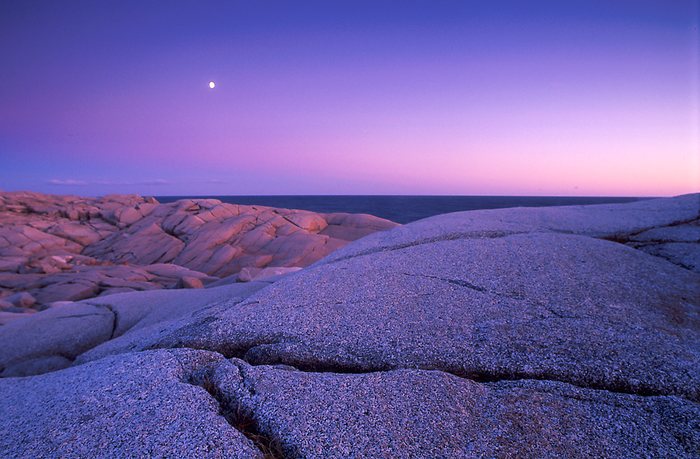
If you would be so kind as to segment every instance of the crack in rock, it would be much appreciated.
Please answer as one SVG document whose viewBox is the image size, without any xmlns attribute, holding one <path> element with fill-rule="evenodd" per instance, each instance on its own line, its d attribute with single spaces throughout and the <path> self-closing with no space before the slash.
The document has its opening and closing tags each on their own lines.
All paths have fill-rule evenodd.
<svg viewBox="0 0 700 459">
<path fill-rule="evenodd" d="M 116 310 L 112 306 L 108 304 L 99 303 L 87 303 L 99 308 L 103 308 L 107 310 L 111 313 L 112 317 L 112 326 L 109 338 L 104 342 L 114 339 L 119 323 L 119 316 Z"/>
<path fill-rule="evenodd" d="M 245 408 L 242 403 L 224 394 L 214 381 L 212 373 L 216 370 L 216 366 L 210 366 L 192 374 L 184 381 L 189 384 L 203 388 L 216 402 L 219 407 L 219 413 L 226 421 L 230 425 L 250 440 L 261 453 L 264 459 L 284 459 L 284 453 L 281 444 L 278 440 L 267 435 L 261 431 L 252 410 Z M 242 376 L 243 382 L 245 383 L 246 376 Z M 251 388 L 245 387 L 249 392 Z M 249 394 L 253 396 L 254 392 Z"/>
<path fill-rule="evenodd" d="M 423 274 L 403 273 L 404 275 L 414 277 L 420 277 L 430 279 L 437 280 L 445 282 L 462 287 L 464 287 L 483 293 L 489 293 L 497 295 L 501 295 L 503 294 L 488 291 L 484 288 L 476 285 L 464 280 L 456 279 L 445 278 L 437 276 Z"/>
<path fill-rule="evenodd" d="M 634 387 L 622 381 L 606 384 L 591 383 L 587 384 L 581 384 L 549 374 L 532 374 L 518 371 L 508 372 L 496 372 L 466 371 L 427 366 L 383 366 L 371 367 L 363 369 L 338 363 L 322 362 L 313 363 L 297 362 L 291 364 L 281 359 L 280 364 L 300 372 L 309 373 L 366 374 L 406 370 L 442 372 L 459 378 L 479 383 L 489 384 L 502 382 L 539 381 L 565 384 L 582 389 L 607 391 L 606 392 L 646 397 L 661 396 L 670 396 L 662 391 L 647 387 Z M 239 359 L 252 366 L 263 366 L 270 363 L 260 364 L 243 359 Z M 687 400 L 696 401 L 691 398 L 680 395 L 673 395 Z"/>
</svg>

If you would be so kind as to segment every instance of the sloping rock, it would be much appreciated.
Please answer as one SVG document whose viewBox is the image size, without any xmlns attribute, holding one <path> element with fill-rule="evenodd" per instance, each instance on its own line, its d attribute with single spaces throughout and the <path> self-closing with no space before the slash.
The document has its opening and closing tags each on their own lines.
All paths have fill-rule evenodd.
<svg viewBox="0 0 700 459">
<path fill-rule="evenodd" d="M 234 358 L 233 364 L 219 361 L 205 379 L 216 388 L 213 393 L 229 411 L 246 413 L 259 435 L 278 445 L 285 457 L 323 458 L 332 457 L 549 457 L 553 458 L 626 457 L 692 457 L 700 452 L 700 434 L 695 423 L 700 415 L 700 405 L 675 397 L 646 397 L 586 389 L 556 382 L 528 380 L 480 383 L 437 371 L 403 370 L 358 374 L 312 373 L 269 367 L 252 367 Z"/>
<path fill-rule="evenodd" d="M 671 242 L 669 243 L 660 243 L 640 246 L 639 249 L 649 254 L 663 258 L 675 264 L 700 274 L 700 244 L 696 243 L 680 242 Z"/>
<path fill-rule="evenodd" d="M 655 228 L 669 226 L 700 219 L 700 194 L 691 194 L 672 198 L 646 200 L 623 204 L 500 209 L 459 212 L 436 216 L 399 227 L 385 234 L 381 233 L 370 235 L 358 242 L 335 252 L 323 260 L 324 263 L 374 252 L 396 249 L 435 241 L 473 237 L 485 237 L 536 231 L 544 231 L 583 235 L 627 242 L 630 236 Z"/>
<path fill-rule="evenodd" d="M 88 256 L 117 263 L 130 263 L 140 265 L 148 265 L 158 263 L 169 263 L 181 252 L 185 245 L 181 240 L 164 232 L 158 224 L 152 224 L 133 229 L 129 232 L 118 232 L 95 244 L 86 247 L 83 253 Z"/>
<path fill-rule="evenodd" d="M 364 214 L 331 213 L 324 215 L 328 225 L 319 233 L 329 237 L 346 241 L 353 241 L 378 231 L 385 231 L 396 227 L 393 223 L 386 220 L 382 220 L 370 215 Z"/>
<path fill-rule="evenodd" d="M 83 298 L 113 293 L 119 289 L 141 290 L 164 287 L 174 287 L 183 276 L 198 278 L 204 284 L 236 274 L 243 268 L 307 266 L 354 239 L 375 231 L 395 227 L 396 223 L 366 215 L 355 217 L 344 214 L 322 215 L 307 211 L 229 204 L 213 199 L 187 199 L 160 205 L 155 199 L 129 195 L 111 195 L 96 199 L 71 196 L 58 196 L 19 192 L 15 193 L 0 193 L 0 271 L 24 275 L 45 274 L 44 292 L 35 291 L 34 277 L 21 278 L 13 287 L 2 286 L 1 294 L 30 290 L 42 303 Z M 178 264 L 184 272 L 177 276 L 157 274 L 145 284 L 115 284 L 114 280 L 102 281 L 109 276 L 107 266 L 126 265 L 135 270 L 152 265 Z M 100 279 L 90 278 L 93 286 L 77 291 L 87 272 L 100 273 Z M 328 218 L 339 238 L 319 233 L 329 228 Z M 71 279 L 55 280 L 54 274 L 69 274 Z M 64 289 L 67 296 L 59 296 Z M 85 271 L 85 266 L 96 267 Z"/>
<path fill-rule="evenodd" d="M 96 230 L 86 223 L 69 221 L 69 222 L 60 223 L 50 227 L 47 231 L 49 234 L 73 241 L 83 246 L 85 246 L 96 242 L 102 239 L 102 235 Z"/>
<path fill-rule="evenodd" d="M 700 276 L 665 261 L 619 244 L 580 236 L 549 233 L 532 233 L 512 236 L 442 241 L 354 258 L 305 270 L 270 286 L 236 308 L 212 309 L 212 318 L 169 328 L 156 343 L 149 339 L 140 348 L 185 346 L 214 350 L 258 364 L 282 363 L 309 369 L 340 371 L 366 371 L 395 368 L 433 368 L 468 377 L 551 379 L 588 387 L 633 393 L 677 395 L 700 400 L 700 304 Z M 99 346 L 90 354 L 100 356 Z"/>
<path fill-rule="evenodd" d="M 204 389 L 188 383 L 189 374 L 199 367 L 222 358 L 211 353 L 181 350 L 124 356 L 33 378 L 13 378 L 0 380 L 0 412 L 4 413 L 0 418 L 0 450 L 5 457 L 233 457 L 247 458 L 262 457 L 261 453 L 250 440 L 232 426 L 219 414 L 220 406 Z"/>
<path fill-rule="evenodd" d="M 96 346 L 104 344 L 104 348 L 121 344 L 127 346 L 131 339 L 154 339 L 158 334 L 156 330 L 201 311 L 205 311 L 210 305 L 226 301 L 231 305 L 241 301 L 269 283 L 250 282 L 197 291 L 161 290 L 115 294 L 79 302 L 66 302 L 36 314 L 36 320 L 15 320 L 0 328 L 0 376 L 23 376 L 57 370 L 71 365 L 77 356 Z"/>
<path fill-rule="evenodd" d="M 76 356 L 111 338 L 117 321 L 114 315 L 108 308 L 86 304 L 73 303 L 57 308 L 51 308 L 23 319 L 12 321 L 0 328 L 0 375 L 5 377 L 38 374 L 67 367 L 72 363 Z"/>
<path fill-rule="evenodd" d="M 197 290 L 140 292 L 87 300 L 77 305 L 114 314 L 110 337 L 85 336 L 90 345 L 80 348 L 74 343 L 38 341 L 28 353 L 16 337 L 48 330 L 47 312 L 72 305 L 59 306 L 0 327 L 0 355 L 5 354 L 9 374 L 49 371 L 72 363 L 74 367 L 38 377 L 0 381 L 13 404 L 30 406 L 33 421 L 9 433 L 10 452 L 44 451 L 31 432 L 55 428 L 53 410 L 67 412 L 60 422 L 71 426 L 83 413 L 63 407 L 103 387 L 96 375 L 104 372 L 115 384 L 113 393 L 128 402 L 144 396 L 158 426 L 163 413 L 151 404 L 153 392 L 124 382 L 110 370 L 126 364 L 134 380 L 162 384 L 172 381 L 170 360 L 161 361 L 160 347 L 168 356 L 193 355 L 191 348 L 208 351 L 196 366 L 183 365 L 176 377 L 195 385 L 243 435 L 256 439 L 253 452 L 263 454 L 262 444 L 289 457 L 697 457 L 700 453 L 700 274 L 645 251 L 648 244 L 686 244 L 687 232 L 662 229 L 672 240 L 634 241 L 635 237 L 652 230 L 693 224 L 699 218 L 696 195 L 624 205 L 468 212 L 435 217 L 360 240 L 320 262 L 270 285 L 256 282 Z M 281 214 L 264 209 L 258 233 L 247 232 L 251 244 L 269 257 L 270 233 L 294 237 L 303 229 L 282 223 Z M 121 447 L 133 455 L 149 454 L 150 441 L 160 442 L 160 432 L 151 431 Z M 73 388 L 51 391 L 23 384 L 78 374 L 60 382 Z M 215 202 L 180 203 L 199 212 L 212 211 Z M 113 417 L 129 416 L 134 406 L 117 402 Z M 177 426 L 197 439 L 202 438 L 197 422 Z M 192 406 L 178 397 L 180 386 L 169 386 L 182 410 Z M 53 454 L 71 452 L 65 441 Z M 90 318 L 102 321 L 92 330 L 104 330 L 106 318 Z M 51 351 L 61 346 L 69 351 L 64 355 Z M 160 395 L 170 408 L 170 395 Z"/>
</svg>

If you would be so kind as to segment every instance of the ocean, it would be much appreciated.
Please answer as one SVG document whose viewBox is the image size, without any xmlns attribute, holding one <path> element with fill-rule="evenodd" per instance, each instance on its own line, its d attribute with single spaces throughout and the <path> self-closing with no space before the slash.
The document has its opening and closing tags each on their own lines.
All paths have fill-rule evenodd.
<svg viewBox="0 0 700 459">
<path fill-rule="evenodd" d="M 196 198 L 213 198 L 229 203 L 256 205 L 284 208 L 309 210 L 322 213 L 341 212 L 370 214 L 401 223 L 406 223 L 443 213 L 471 210 L 516 207 L 531 207 L 618 203 L 622 203 L 645 199 L 637 197 L 535 197 L 513 196 L 389 196 L 385 195 L 371 196 L 317 196 L 283 195 L 285 196 L 196 196 Z M 156 196 L 159 202 L 165 203 L 192 197 L 188 196 Z"/>
</svg>

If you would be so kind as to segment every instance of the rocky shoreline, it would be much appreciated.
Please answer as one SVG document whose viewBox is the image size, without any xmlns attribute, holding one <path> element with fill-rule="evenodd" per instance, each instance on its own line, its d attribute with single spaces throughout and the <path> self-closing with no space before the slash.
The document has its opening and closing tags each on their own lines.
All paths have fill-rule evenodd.
<svg viewBox="0 0 700 459">
<path fill-rule="evenodd" d="M 166 288 L 194 288 L 255 279 L 297 270 L 314 262 L 352 241 L 373 232 L 394 228 L 396 223 L 368 215 L 354 214 L 319 214 L 307 211 L 227 204 L 214 199 L 185 199 L 161 205 L 155 199 L 132 195 L 113 195 L 97 198 L 17 192 L 0 194 L 0 324 L 29 313 L 44 309 L 57 302 L 79 300 L 118 293 Z"/>
<path fill-rule="evenodd" d="M 209 288 L 118 293 L 62 303 L 0 326 L 1 455 L 8 457 L 505 457 L 699 457 L 700 445 L 700 194 L 622 204 L 547 208 L 518 208 L 446 214 L 371 234 L 312 261 L 299 271 L 262 281 L 224 283 Z M 313 234 L 341 240 L 342 225 Z M 130 251 L 111 250 L 111 263 Z M 229 271 L 197 271 L 226 277 Z M 293 260 L 291 252 L 280 251 L 282 259 Z M 103 253 L 98 242 L 88 253 Z"/>
</svg>

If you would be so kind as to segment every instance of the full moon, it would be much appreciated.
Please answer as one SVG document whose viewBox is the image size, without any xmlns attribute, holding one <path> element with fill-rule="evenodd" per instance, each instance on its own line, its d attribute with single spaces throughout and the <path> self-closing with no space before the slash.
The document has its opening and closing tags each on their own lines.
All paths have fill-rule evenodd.
<svg viewBox="0 0 700 459">
<path fill-rule="evenodd" d="M 214 89 L 216 85 L 214 81 L 210 81 L 208 84 L 208 85 L 210 89 Z"/>
</svg>

